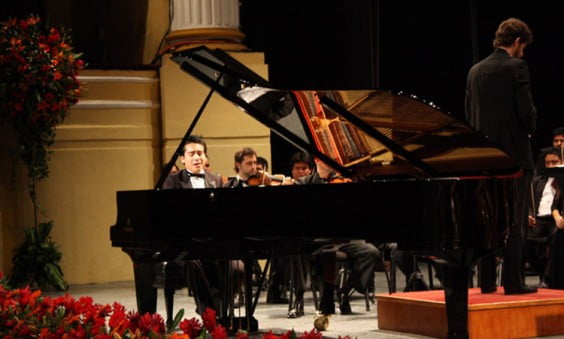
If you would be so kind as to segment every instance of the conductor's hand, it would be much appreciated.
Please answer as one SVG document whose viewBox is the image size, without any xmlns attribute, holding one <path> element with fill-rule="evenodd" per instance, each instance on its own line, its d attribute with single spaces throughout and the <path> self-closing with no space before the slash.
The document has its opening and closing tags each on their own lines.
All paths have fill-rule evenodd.
<svg viewBox="0 0 564 339">
<path fill-rule="evenodd" d="M 528 218 L 528 224 L 529 228 L 535 228 L 536 226 L 536 220 L 533 216 L 529 215 Z"/>
</svg>

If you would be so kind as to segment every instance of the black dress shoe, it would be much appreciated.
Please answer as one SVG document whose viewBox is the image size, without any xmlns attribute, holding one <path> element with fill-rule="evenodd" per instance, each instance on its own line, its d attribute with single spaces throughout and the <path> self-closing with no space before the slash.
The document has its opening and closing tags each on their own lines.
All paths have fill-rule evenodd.
<svg viewBox="0 0 564 339">
<path fill-rule="evenodd" d="M 352 311 L 349 300 L 346 298 L 340 301 L 339 305 L 340 312 L 343 316 L 344 315 L 352 314 Z"/>
<path fill-rule="evenodd" d="M 533 293 L 537 292 L 537 287 L 524 285 L 517 288 L 504 288 L 505 294 L 508 295 L 513 295 L 522 294 Z"/>
<path fill-rule="evenodd" d="M 301 309 L 297 308 L 293 308 L 288 312 L 287 317 L 288 318 L 298 318 L 304 316 L 304 312 L 303 308 Z"/>
<path fill-rule="evenodd" d="M 322 300 L 320 303 L 319 310 L 320 313 L 324 315 L 335 314 L 335 306 L 333 301 L 329 302 L 326 302 Z"/>
<path fill-rule="evenodd" d="M 497 287 L 495 286 L 492 286 L 488 287 L 482 287 L 481 289 L 481 293 L 485 294 L 489 293 L 493 293 L 497 291 Z"/>
<path fill-rule="evenodd" d="M 287 314 L 287 318 L 297 318 L 303 316 L 304 316 L 304 304 L 303 295 L 300 299 L 299 297 L 295 300 L 294 304 Z"/>
<path fill-rule="evenodd" d="M 290 301 L 286 298 L 284 298 L 279 296 L 277 297 L 273 297 L 267 298 L 266 304 L 288 304 L 289 302 Z"/>
</svg>

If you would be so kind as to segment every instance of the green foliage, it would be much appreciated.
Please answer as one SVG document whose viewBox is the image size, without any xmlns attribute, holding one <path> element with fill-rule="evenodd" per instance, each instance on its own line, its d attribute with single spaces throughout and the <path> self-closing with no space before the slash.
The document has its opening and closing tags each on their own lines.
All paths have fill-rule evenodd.
<svg viewBox="0 0 564 339">
<path fill-rule="evenodd" d="M 37 226 L 25 229 L 25 238 L 23 243 L 16 249 L 14 257 L 12 259 L 14 266 L 8 278 L 8 284 L 14 288 L 23 287 L 29 285 L 33 288 L 38 288 L 42 289 L 50 285 L 61 291 L 67 290 L 68 286 L 63 277 L 63 273 L 59 265 L 62 255 L 58 247 L 49 236 L 53 226 L 53 221 L 41 223 Z"/>
</svg>

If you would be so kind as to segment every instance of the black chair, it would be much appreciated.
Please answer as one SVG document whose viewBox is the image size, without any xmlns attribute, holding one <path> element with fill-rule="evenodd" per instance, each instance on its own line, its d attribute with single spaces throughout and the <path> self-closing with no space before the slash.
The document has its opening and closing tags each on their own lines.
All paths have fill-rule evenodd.
<svg viewBox="0 0 564 339">
<path fill-rule="evenodd" d="M 339 294 L 343 289 L 350 276 L 354 262 L 348 257 L 346 253 L 338 249 L 339 245 L 327 245 L 318 250 L 314 255 L 315 260 L 320 260 L 321 256 L 327 256 L 336 262 L 336 292 L 337 294 L 335 300 L 340 298 Z M 392 283 L 390 277 L 390 265 L 385 263 L 385 256 L 381 254 L 380 259 L 374 269 L 374 272 L 384 272 L 386 277 L 387 285 L 389 293 L 392 294 Z M 373 291 L 374 291 L 374 285 L 369 284 L 365 291 L 356 291 L 356 292 L 363 294 L 365 301 L 365 305 L 367 313 L 371 309 L 370 304 L 375 302 Z M 351 289 L 349 293 L 349 297 L 353 295 L 355 291 L 355 289 Z M 372 275 L 371 281 L 374 282 L 374 276 Z M 318 310 L 320 306 L 316 305 L 316 310 Z M 319 288 L 314 288 L 319 292 Z M 312 279 L 313 282 L 316 279 Z"/>
</svg>

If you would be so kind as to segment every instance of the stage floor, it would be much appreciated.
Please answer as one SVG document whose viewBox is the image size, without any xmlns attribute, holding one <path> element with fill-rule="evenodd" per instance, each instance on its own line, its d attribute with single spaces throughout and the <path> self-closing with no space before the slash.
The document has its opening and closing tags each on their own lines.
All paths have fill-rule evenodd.
<svg viewBox="0 0 564 339">
<path fill-rule="evenodd" d="M 564 335 L 564 290 L 539 289 L 537 293 L 518 295 L 505 295 L 501 286 L 495 293 L 487 294 L 482 294 L 479 288 L 470 288 L 469 295 L 468 329 L 471 338 L 525 338 Z M 396 331 L 441 338 L 446 336 L 447 332 L 446 314 L 444 299 L 444 291 L 440 290 L 389 294 L 377 294 L 378 316 L 378 328 L 384 330 Z"/>
</svg>

